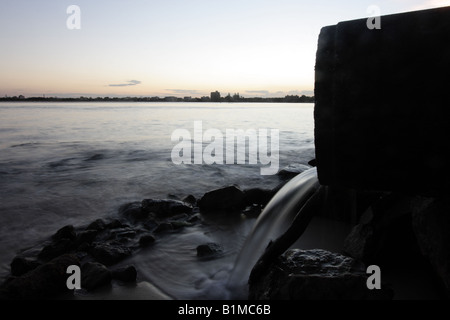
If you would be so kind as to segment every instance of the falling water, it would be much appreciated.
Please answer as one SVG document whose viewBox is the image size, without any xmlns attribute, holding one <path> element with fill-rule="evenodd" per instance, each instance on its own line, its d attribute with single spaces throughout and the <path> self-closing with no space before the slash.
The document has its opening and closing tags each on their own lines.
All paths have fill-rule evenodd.
<svg viewBox="0 0 450 320">
<path fill-rule="evenodd" d="M 246 295 L 248 278 L 253 267 L 266 248 L 270 240 L 274 240 L 284 232 L 285 232 L 290 225 L 302 206 L 320 186 L 317 176 L 317 171 L 315 167 L 300 174 L 292 179 L 284 186 L 277 193 L 267 205 L 256 222 L 252 230 L 248 236 L 241 251 L 238 256 L 233 270 L 228 281 L 228 286 L 229 290 L 237 294 L 237 298 L 245 299 Z"/>
</svg>

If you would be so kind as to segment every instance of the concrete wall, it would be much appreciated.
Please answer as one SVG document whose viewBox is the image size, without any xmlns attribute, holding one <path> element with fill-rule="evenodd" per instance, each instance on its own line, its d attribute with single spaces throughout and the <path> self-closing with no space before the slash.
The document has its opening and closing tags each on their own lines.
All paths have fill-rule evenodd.
<svg viewBox="0 0 450 320">
<path fill-rule="evenodd" d="M 450 7 L 380 17 L 381 29 L 368 30 L 365 19 L 343 22 L 322 29 L 319 37 L 315 73 L 315 135 L 316 153 L 319 181 L 324 185 L 336 185 L 359 189 L 380 190 L 403 190 L 413 193 L 435 194 L 450 190 Z"/>
</svg>

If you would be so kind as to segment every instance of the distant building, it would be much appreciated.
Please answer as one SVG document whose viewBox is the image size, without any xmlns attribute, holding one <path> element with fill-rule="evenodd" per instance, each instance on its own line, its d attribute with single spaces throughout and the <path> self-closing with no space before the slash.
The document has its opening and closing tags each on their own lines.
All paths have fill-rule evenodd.
<svg viewBox="0 0 450 320">
<path fill-rule="evenodd" d="M 211 92 L 211 101 L 214 102 L 220 102 L 220 97 L 221 99 L 220 93 L 217 91 L 213 92 Z"/>
</svg>

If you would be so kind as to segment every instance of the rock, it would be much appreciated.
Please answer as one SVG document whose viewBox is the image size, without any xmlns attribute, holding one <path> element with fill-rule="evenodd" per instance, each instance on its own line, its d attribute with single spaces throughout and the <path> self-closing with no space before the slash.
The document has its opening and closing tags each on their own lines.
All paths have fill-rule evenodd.
<svg viewBox="0 0 450 320">
<path fill-rule="evenodd" d="M 96 220 L 87 226 L 86 230 L 94 230 L 101 231 L 105 229 L 106 227 L 106 226 L 105 222 L 101 219 L 98 219 Z"/>
<path fill-rule="evenodd" d="M 182 200 L 182 201 L 191 205 L 191 206 L 195 206 L 197 202 L 197 200 L 193 195 L 189 195 L 185 197 Z"/>
<path fill-rule="evenodd" d="M 137 272 L 134 266 L 128 266 L 118 269 L 112 271 L 112 277 L 113 279 L 125 282 L 135 282 L 137 277 Z"/>
<path fill-rule="evenodd" d="M 158 218 L 164 218 L 183 213 L 192 213 L 192 206 L 189 204 L 179 200 L 167 199 L 162 200 L 158 199 L 144 199 L 141 204 L 143 212 L 154 213 Z"/>
<path fill-rule="evenodd" d="M 110 270 L 104 265 L 100 263 L 96 262 L 86 262 L 81 269 L 81 287 L 89 291 L 93 290 L 99 287 L 110 284 L 112 277 Z"/>
<path fill-rule="evenodd" d="M 359 224 L 353 227 L 350 233 L 346 238 L 344 242 L 344 252 L 354 258 L 362 261 L 367 264 L 395 265 L 397 263 L 414 263 L 421 258 L 413 232 L 411 220 L 411 198 L 407 196 L 392 194 L 381 198 L 370 206 L 361 216 Z"/>
<path fill-rule="evenodd" d="M 213 243 L 208 243 L 206 244 L 200 245 L 196 247 L 198 257 L 210 257 L 215 256 L 222 253 L 223 252 L 223 248 L 219 244 Z"/>
<path fill-rule="evenodd" d="M 146 235 L 141 236 L 139 240 L 139 245 L 142 247 L 146 247 L 154 243 L 156 240 L 154 236 L 150 234 L 146 234 Z"/>
<path fill-rule="evenodd" d="M 40 299 L 51 298 L 63 292 L 68 290 L 66 284 L 68 274 L 66 273 L 67 269 L 70 265 L 80 265 L 79 259 L 75 255 L 69 254 L 65 254 L 54 259 L 18 277 L 12 277 L 1 286 L 0 291 L 0 299 Z"/>
<path fill-rule="evenodd" d="M 243 191 L 236 186 L 229 186 L 224 188 L 218 189 L 205 193 L 198 203 L 200 209 L 211 210 L 227 210 L 240 209 L 245 206 L 245 195 Z"/>
<path fill-rule="evenodd" d="M 308 161 L 308 165 L 310 165 L 312 167 L 316 167 L 317 166 L 317 162 L 316 159 L 311 159 L 313 160 Z"/>
<path fill-rule="evenodd" d="M 153 232 L 155 233 L 159 233 L 167 231 L 169 231 L 173 230 L 173 227 L 171 223 L 169 222 L 163 222 L 159 224 Z"/>
<path fill-rule="evenodd" d="M 80 248 L 83 244 L 87 244 L 89 245 L 94 241 L 98 234 L 98 231 L 96 230 L 89 229 L 84 231 L 79 232 L 75 240 L 74 245 L 75 248 Z"/>
<path fill-rule="evenodd" d="M 450 297 L 450 216 L 450 201 L 449 197 L 439 198 L 415 197 L 413 204 L 412 223 L 414 232 L 416 236 L 419 247 L 423 255 L 427 258 L 446 291 L 448 297 Z"/>
<path fill-rule="evenodd" d="M 260 280 L 250 285 L 249 290 L 249 300 L 318 300 L 331 299 L 335 300 L 346 299 L 356 299 L 360 300 L 371 299 L 392 299 L 394 293 L 382 283 L 381 290 L 369 290 L 366 283 L 368 276 L 364 267 L 354 259 L 338 254 L 319 249 L 310 250 L 290 249 L 277 259 L 266 273 Z"/>
<path fill-rule="evenodd" d="M 310 166 L 302 164 L 289 164 L 289 165 L 280 170 L 277 174 L 278 175 L 283 178 L 292 178 L 297 175 L 311 168 Z"/>
<path fill-rule="evenodd" d="M 251 205 L 256 204 L 264 206 L 270 201 L 273 195 L 272 190 L 268 189 L 253 188 L 251 189 L 244 190 L 245 200 L 245 201 L 247 205 Z"/>
<path fill-rule="evenodd" d="M 65 239 L 74 240 L 76 237 L 75 229 L 74 229 L 73 225 L 67 225 L 58 230 L 52 237 L 53 240 L 57 241 L 63 239 Z"/>
<path fill-rule="evenodd" d="M 119 214 L 130 220 L 135 223 L 136 222 L 143 221 L 149 217 L 149 212 L 146 211 L 142 209 L 141 202 L 133 202 L 121 206 L 119 209 Z"/>
<path fill-rule="evenodd" d="M 120 244 L 112 243 L 99 243 L 92 247 L 89 252 L 97 261 L 108 266 L 116 263 L 126 258 L 131 255 L 131 250 L 127 247 Z"/>
<path fill-rule="evenodd" d="M 10 265 L 11 269 L 11 275 L 14 276 L 20 276 L 36 268 L 42 264 L 34 260 L 28 259 L 24 257 L 16 256 L 12 261 Z"/>
<path fill-rule="evenodd" d="M 43 247 L 43 249 L 39 252 L 38 257 L 40 259 L 47 261 L 69 252 L 71 249 L 73 242 L 66 238 L 64 238 L 60 240 L 59 241 L 53 242 Z"/>
<path fill-rule="evenodd" d="M 113 220 L 109 222 L 106 226 L 106 228 L 111 229 L 113 229 L 125 227 L 127 226 L 123 225 L 121 221 L 117 219 L 113 219 Z"/>
</svg>

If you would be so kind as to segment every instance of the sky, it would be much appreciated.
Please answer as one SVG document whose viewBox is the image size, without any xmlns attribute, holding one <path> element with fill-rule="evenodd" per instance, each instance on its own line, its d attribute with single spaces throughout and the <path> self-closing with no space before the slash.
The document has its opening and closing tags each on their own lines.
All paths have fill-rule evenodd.
<svg viewBox="0 0 450 320">
<path fill-rule="evenodd" d="M 289 94 L 313 95 L 315 57 L 319 32 L 322 27 L 343 21 L 369 17 L 368 7 L 376 5 L 382 15 L 450 5 L 450 0 L 393 0 L 387 1 L 341 0 L 220 0 L 69 0 L 0 0 L 0 96 L 8 95 L 73 97 L 86 96 L 154 96 L 201 97 L 217 90 L 223 94 L 236 92 L 245 97 L 282 97 Z M 79 7 L 79 15 L 68 9 L 72 4 Z"/>
</svg>

